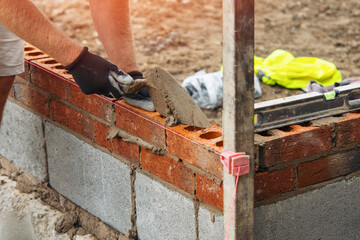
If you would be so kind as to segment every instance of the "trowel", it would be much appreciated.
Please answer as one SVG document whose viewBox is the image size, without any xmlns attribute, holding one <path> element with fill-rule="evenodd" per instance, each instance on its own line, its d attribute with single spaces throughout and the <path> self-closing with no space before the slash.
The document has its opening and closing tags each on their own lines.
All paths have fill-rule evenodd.
<svg viewBox="0 0 360 240">
<path fill-rule="evenodd" d="M 174 77 L 165 70 L 159 67 L 155 67 L 145 79 L 135 81 L 135 83 L 126 87 L 125 90 L 126 93 L 133 93 L 144 87 L 148 87 L 148 89 L 156 111 L 160 113 L 164 117 L 166 117 L 166 126 L 172 126 L 179 123 L 204 128 L 210 127 L 210 122 L 202 111 Z"/>
</svg>

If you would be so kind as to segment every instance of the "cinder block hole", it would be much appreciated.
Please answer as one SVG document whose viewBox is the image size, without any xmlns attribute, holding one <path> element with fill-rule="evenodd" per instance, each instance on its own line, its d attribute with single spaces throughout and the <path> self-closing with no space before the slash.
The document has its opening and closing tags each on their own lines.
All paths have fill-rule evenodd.
<svg viewBox="0 0 360 240">
<path fill-rule="evenodd" d="M 43 54 L 40 52 L 32 52 L 34 53 L 29 53 L 26 55 L 33 56 L 38 56 Z"/>
<path fill-rule="evenodd" d="M 258 134 L 265 137 L 270 137 L 274 135 L 269 131 L 264 131 L 262 132 L 256 133 Z"/>
<path fill-rule="evenodd" d="M 45 64 L 54 64 L 59 63 L 55 60 L 48 60 L 43 62 Z"/>
<path fill-rule="evenodd" d="M 307 127 L 312 126 L 312 122 L 309 121 L 309 122 L 300 123 L 299 125 L 305 127 Z"/>
<path fill-rule="evenodd" d="M 203 134 L 202 135 L 201 133 L 200 138 L 207 139 L 212 139 L 217 138 L 222 136 L 222 133 L 220 132 L 208 132 Z"/>
<path fill-rule="evenodd" d="M 284 126 L 286 127 L 282 127 L 278 129 L 284 132 L 289 132 L 294 129 L 290 126 Z"/>
<path fill-rule="evenodd" d="M 216 146 L 221 147 L 223 147 L 223 141 L 218 141 L 220 142 L 216 142 Z"/>
<path fill-rule="evenodd" d="M 24 50 L 27 51 L 31 51 L 36 49 L 32 47 L 31 47 L 25 47 Z"/>
<path fill-rule="evenodd" d="M 183 128 L 188 131 L 193 131 L 193 132 L 202 130 L 203 128 L 193 126 L 190 126 Z"/>
</svg>

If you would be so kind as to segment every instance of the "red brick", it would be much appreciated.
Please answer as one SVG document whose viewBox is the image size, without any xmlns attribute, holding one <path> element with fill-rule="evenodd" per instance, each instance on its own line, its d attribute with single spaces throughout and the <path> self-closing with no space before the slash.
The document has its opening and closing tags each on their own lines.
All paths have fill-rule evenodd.
<svg viewBox="0 0 360 240">
<path fill-rule="evenodd" d="M 48 57 L 49 58 L 44 58 L 32 60 L 31 62 L 35 63 L 38 67 L 39 68 L 46 69 L 43 71 L 48 71 L 59 76 L 61 78 L 66 81 L 70 81 L 74 82 L 73 79 L 73 77 L 69 71 L 65 70 L 65 67 L 52 58 Z"/>
<path fill-rule="evenodd" d="M 303 187 L 307 186 L 327 180 L 340 176 L 341 176 L 360 170 L 360 147 L 350 151 L 339 153 L 325 157 L 319 159 L 314 161 L 303 163 L 298 166 L 298 186 Z"/>
<path fill-rule="evenodd" d="M 216 152 L 208 146 L 205 142 L 195 140 L 199 138 L 192 137 L 190 133 L 188 134 L 178 131 L 181 126 L 176 126 L 178 127 L 173 127 L 166 131 L 167 150 L 170 154 L 174 155 L 187 162 L 219 178 L 222 178 L 222 164 L 220 160 L 220 154 Z"/>
<path fill-rule="evenodd" d="M 44 53 L 40 50 L 37 48 L 26 42 L 25 41 L 24 52 L 24 58 L 27 60 L 32 60 L 44 58 L 49 57 L 48 55 Z"/>
<path fill-rule="evenodd" d="M 135 107 L 131 107 L 123 102 L 117 102 L 115 107 L 116 111 L 116 125 L 125 130 L 138 136 L 148 142 L 155 145 L 160 147 L 165 148 L 165 130 L 162 125 L 159 119 L 151 118 L 152 114 L 155 116 L 158 113 L 151 113 L 140 109 L 136 109 Z"/>
<path fill-rule="evenodd" d="M 114 104 L 108 101 L 103 97 L 101 97 L 97 95 L 86 95 L 82 93 L 79 87 L 75 85 L 71 84 L 69 84 L 69 99 L 71 103 L 98 117 L 103 119 L 109 122 L 113 122 L 113 107 L 111 106 Z"/>
<path fill-rule="evenodd" d="M 141 164 L 144 169 L 149 171 L 164 180 L 189 193 L 194 195 L 194 175 L 192 171 L 185 166 L 183 162 L 177 162 L 171 158 L 167 156 L 163 155 L 157 155 L 146 149 L 141 149 Z"/>
<path fill-rule="evenodd" d="M 88 138 L 92 139 L 93 131 L 93 124 L 91 119 L 85 116 L 80 112 L 76 110 L 71 108 L 63 103 L 60 102 L 56 100 L 52 100 L 52 105 L 51 103 L 52 111 L 52 119 L 57 122 L 67 127 Z"/>
<path fill-rule="evenodd" d="M 337 127 L 336 146 L 340 147 L 351 143 L 356 143 L 360 142 L 360 113 L 350 113 L 345 115 L 346 117 L 345 119 L 340 121 L 337 125 Z"/>
<path fill-rule="evenodd" d="M 14 98 L 43 115 L 49 117 L 49 101 L 48 97 L 42 94 L 32 87 L 27 83 L 22 81 L 15 81 L 13 88 L 14 90 Z"/>
<path fill-rule="evenodd" d="M 32 65 L 30 68 L 30 72 L 31 82 L 35 85 L 42 89 L 55 95 L 65 100 L 67 100 L 67 95 L 68 87 L 69 83 L 66 81 L 37 67 Z"/>
<path fill-rule="evenodd" d="M 112 152 L 123 157 L 133 163 L 139 165 L 140 161 L 139 150 L 139 146 L 135 144 L 131 144 L 123 141 L 118 138 L 113 139 L 109 140 L 106 140 L 106 135 L 110 127 L 106 125 L 95 120 L 94 121 L 94 139 L 95 143 L 106 148 Z"/>
<path fill-rule="evenodd" d="M 218 185 L 216 182 L 200 174 L 196 174 L 196 195 L 197 197 L 205 202 L 214 206 L 221 210 L 223 210 L 223 186 Z"/>
<path fill-rule="evenodd" d="M 24 72 L 20 74 L 16 75 L 19 77 L 27 81 L 30 81 L 30 64 L 24 61 Z"/>
<path fill-rule="evenodd" d="M 275 136 L 268 137 L 256 136 L 256 141 L 259 142 L 261 155 L 260 156 L 260 167 L 269 167 L 280 163 L 292 161 L 294 160 L 330 150 L 332 147 L 332 126 L 310 127 L 303 127 L 299 125 L 293 125 L 291 132 L 285 132 L 278 130 L 274 130 Z"/>
<path fill-rule="evenodd" d="M 261 172 L 256 174 L 254 180 L 254 188 L 255 194 L 254 198 L 256 202 L 257 201 L 272 197 L 276 195 L 290 191 L 295 188 L 295 176 L 293 166 L 290 166 L 281 170 L 270 172 Z"/>
</svg>

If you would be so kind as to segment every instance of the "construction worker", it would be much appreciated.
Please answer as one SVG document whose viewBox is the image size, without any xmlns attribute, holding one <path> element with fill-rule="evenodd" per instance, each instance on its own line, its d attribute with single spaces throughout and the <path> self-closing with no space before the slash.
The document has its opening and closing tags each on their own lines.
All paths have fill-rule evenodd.
<svg viewBox="0 0 360 240">
<path fill-rule="evenodd" d="M 136 63 L 132 32 L 130 24 L 129 4 L 128 0 L 89 0 L 93 21 L 108 56 L 111 62 L 89 52 L 87 48 L 81 46 L 66 36 L 50 22 L 40 10 L 29 0 L 0 0 L 0 123 L 2 117 L 3 109 L 9 92 L 14 81 L 15 75 L 24 71 L 23 56 L 23 39 L 31 44 L 44 51 L 63 65 L 71 72 L 75 80 L 85 94 L 101 94 L 109 97 L 120 98 L 123 94 L 122 90 L 124 85 L 129 84 L 143 77 Z M 154 111 L 154 106 L 145 87 L 136 94 L 125 94 L 124 99 L 130 104 L 150 111 Z"/>
</svg>

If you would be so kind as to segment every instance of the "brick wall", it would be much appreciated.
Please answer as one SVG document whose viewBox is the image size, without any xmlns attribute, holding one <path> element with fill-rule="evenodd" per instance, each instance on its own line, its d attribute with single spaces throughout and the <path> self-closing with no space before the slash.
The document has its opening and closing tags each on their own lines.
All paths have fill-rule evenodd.
<svg viewBox="0 0 360 240">
<path fill-rule="evenodd" d="M 36 156 L 45 157 L 46 168 L 34 174 L 42 181 L 50 181 L 51 186 L 76 203 L 86 200 L 82 207 L 111 225 L 124 234 L 130 229 L 137 231 L 141 234 L 153 234 L 151 228 L 138 216 L 149 216 L 143 208 L 139 193 L 132 195 L 137 189 L 142 192 L 159 190 L 159 194 L 168 194 L 173 204 L 166 207 L 172 211 L 184 203 L 188 218 L 179 220 L 189 232 L 184 233 L 186 237 L 194 238 L 206 235 L 203 226 L 217 226 L 223 208 L 222 166 L 219 160 L 222 147 L 222 129 L 214 125 L 207 129 L 203 129 L 182 125 L 171 127 L 165 127 L 165 120 L 157 113 L 150 113 L 126 104 L 122 99 L 118 101 L 97 95 L 83 95 L 71 76 L 59 63 L 32 46 L 25 45 L 25 73 L 19 75 L 13 87 L 10 100 L 25 107 L 32 112 L 31 117 L 35 118 L 39 129 L 36 133 L 45 149 L 38 152 Z M 260 205 L 284 199 L 327 184 L 338 178 L 360 170 L 360 136 L 360 113 L 354 112 L 339 116 L 255 134 L 256 171 L 255 178 L 255 201 Z M 96 201 L 111 201 L 91 194 L 92 187 L 97 186 L 105 191 L 103 187 L 116 188 L 110 183 L 96 181 L 79 195 L 82 184 L 73 186 L 80 188 L 74 192 L 63 185 L 62 181 L 69 184 L 75 179 L 79 182 L 93 181 L 93 175 L 100 180 L 113 168 L 128 172 L 129 176 L 121 181 L 129 196 L 121 202 L 128 209 L 123 214 L 126 219 L 121 223 L 105 209 L 96 209 Z M 125 142 L 120 139 L 106 140 L 106 134 L 111 126 L 117 126 L 155 146 L 166 150 L 166 155 L 158 155 L 137 145 Z M 89 162 L 73 153 L 63 155 L 56 151 L 57 143 L 71 138 L 71 134 L 83 142 L 81 149 L 93 149 L 95 158 L 89 154 Z M 0 154 L 17 158 L 12 147 L 8 146 Z M 10 159 L 32 173 L 33 169 L 19 160 Z M 164 214 L 163 209 L 154 203 L 154 216 Z M 65 134 L 62 140 L 51 142 L 55 130 L 58 136 Z M 71 173 L 67 169 L 74 166 L 77 170 Z M 57 169 L 63 169 L 63 175 L 57 173 Z M 66 152 L 72 145 L 65 148 L 58 147 Z M 86 169 L 87 164 L 98 167 Z M 168 234 L 164 228 L 159 234 Z M 122 167 L 113 165 L 117 160 Z M 201 218 L 211 215 L 211 220 Z M 59 164 L 64 159 L 69 162 Z M 103 154 L 111 156 L 108 160 Z M 102 159 L 102 163 L 97 163 L 98 159 Z M 194 227 L 186 226 L 190 222 Z M 161 201 L 154 196 L 154 201 Z M 172 223 L 164 221 L 164 225 Z M 85 171 L 85 175 L 78 174 Z M 116 170 L 111 171 L 116 175 Z M 137 220 L 132 219 L 137 215 Z"/>
<path fill-rule="evenodd" d="M 258 170 L 255 176 L 255 200 L 258 201 L 273 198 L 275 202 L 277 195 L 287 193 L 285 196 L 292 196 L 318 186 L 323 186 L 328 181 L 360 170 L 360 146 L 359 142 L 360 122 L 360 112 L 353 112 L 334 117 L 317 120 L 309 123 L 271 130 L 255 135 L 255 141 L 258 146 L 259 155 Z"/>
</svg>

